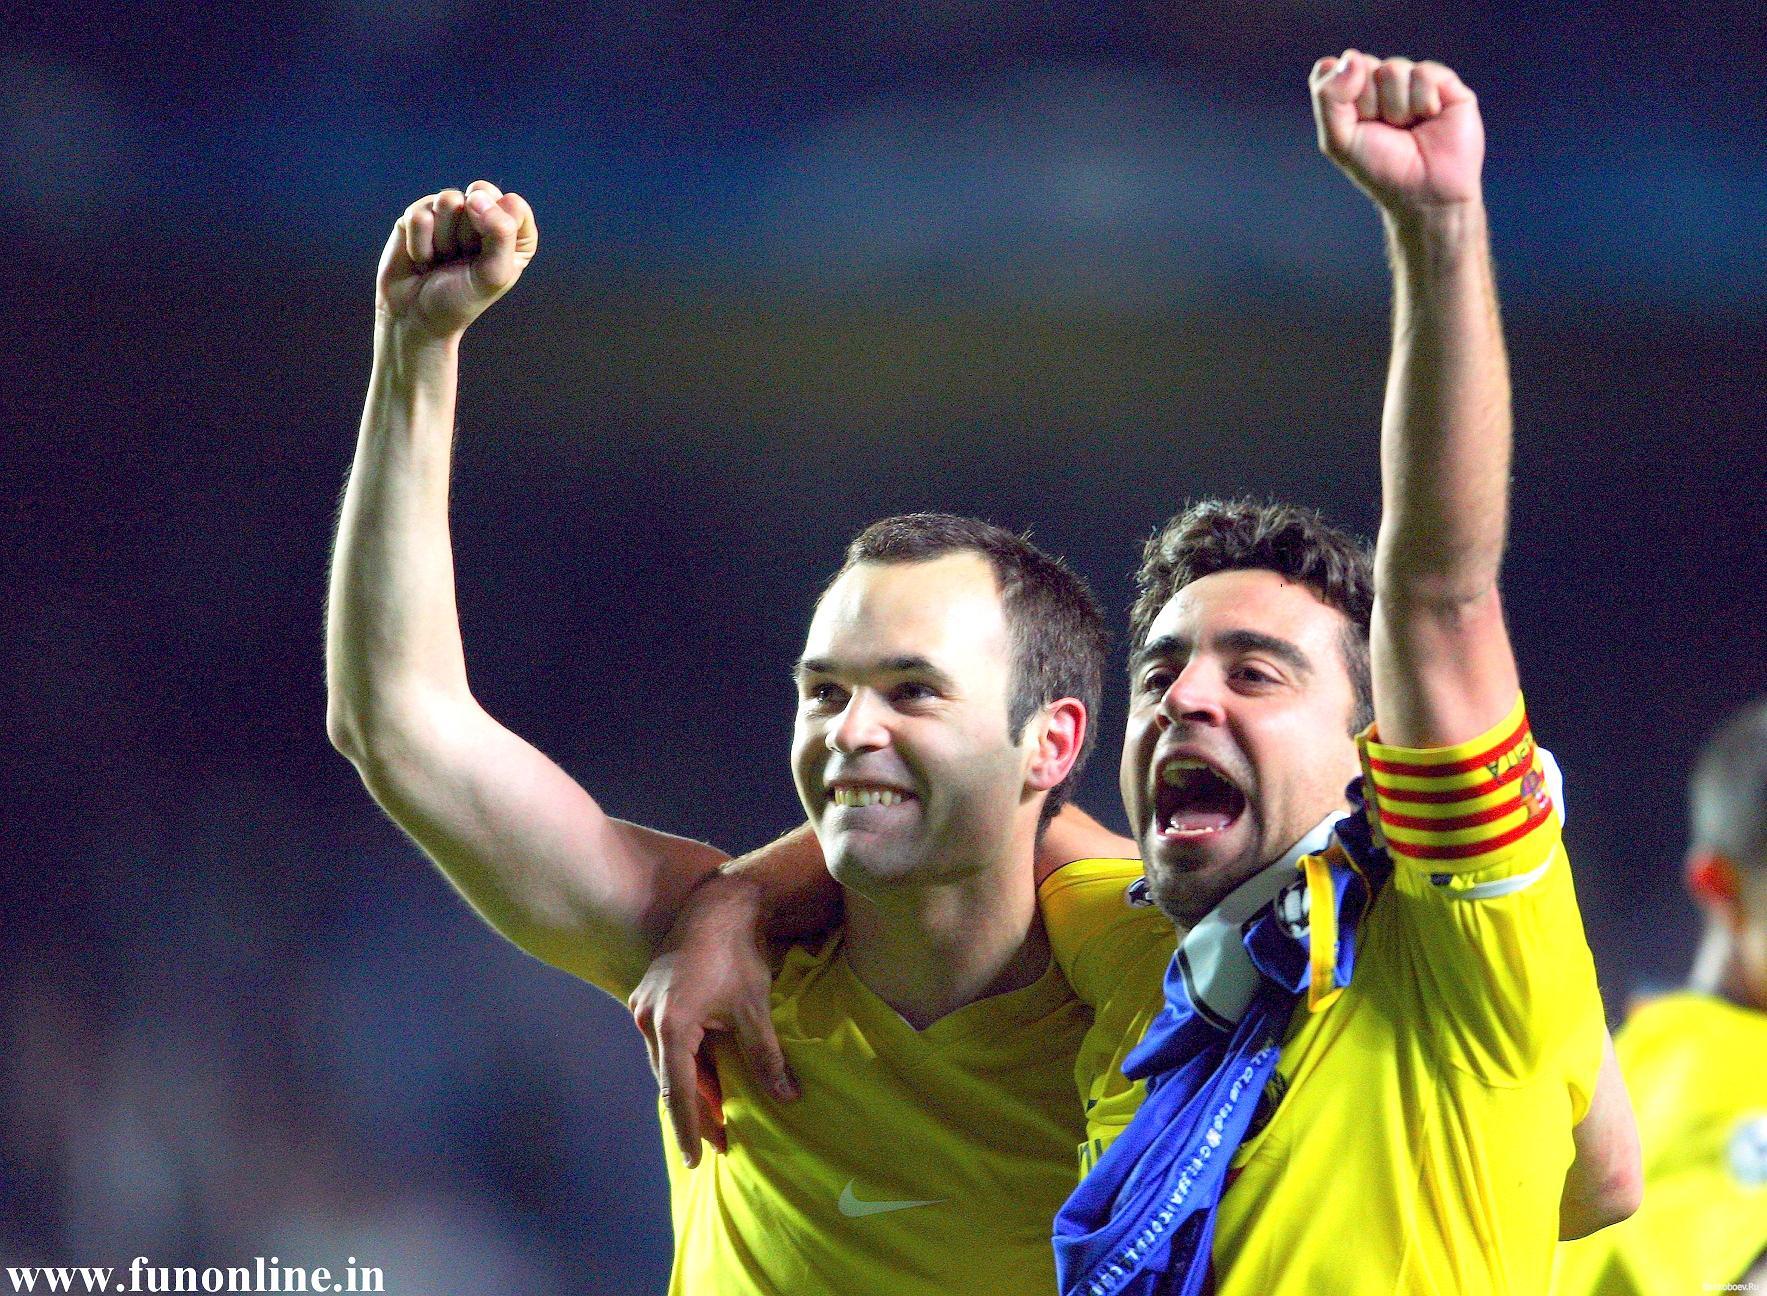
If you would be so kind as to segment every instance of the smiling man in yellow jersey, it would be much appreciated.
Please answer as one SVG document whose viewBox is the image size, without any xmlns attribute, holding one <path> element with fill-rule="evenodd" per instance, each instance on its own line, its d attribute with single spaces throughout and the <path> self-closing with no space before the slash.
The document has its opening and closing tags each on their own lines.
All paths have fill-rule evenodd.
<svg viewBox="0 0 1767 1296">
<path fill-rule="evenodd" d="M 1097 706 L 1104 634 L 1095 602 L 1074 573 L 1018 536 L 964 519 L 916 514 L 867 529 L 817 604 L 800 664 L 792 762 L 798 789 L 848 904 L 834 935 L 784 954 L 773 985 L 777 1021 L 812 1095 L 797 1104 L 761 1105 L 741 1079 L 729 1089 L 737 1150 L 695 1168 L 682 1156 L 671 1163 L 678 1254 L 671 1291 L 716 1296 L 812 1291 L 908 1296 L 946 1292 L 957 1268 L 982 1291 L 1042 1296 L 1054 1281 L 1046 1222 L 1071 1184 L 1071 1150 L 1083 1133 L 1070 1071 L 1089 1018 L 1053 965 L 1034 907 L 1035 847 L 1088 854 L 1097 847 L 1052 846 L 1045 832 L 1079 765 Z M 529 952 L 617 995 L 631 990 L 684 896 L 724 861 L 723 851 L 612 817 L 571 777 L 487 713 L 469 689 L 454 597 L 447 500 L 460 348 L 467 326 L 515 283 L 537 248 L 537 228 L 526 203 L 483 182 L 418 199 L 395 225 L 379 264 L 373 371 L 334 553 L 327 635 L 328 729 L 376 799 L 491 924 Z M 775 1058 L 762 1074 L 776 1097 L 788 1082 Z M 1080 838 L 1115 840 L 1082 820 Z"/>
<path fill-rule="evenodd" d="M 1620 1062 L 1638 1114 L 1644 1156 L 1645 1200 L 1634 1218 L 1565 1249 L 1557 1290 L 1562 1296 L 1646 1296 L 1670 1292 L 1767 1291 L 1767 697 L 1734 714 L 1706 745 L 1690 781 L 1692 841 L 1686 864 L 1687 886 L 1706 914 L 1706 929 L 1687 989 L 1644 1002 L 1634 1010 L 1617 1039 Z"/>
</svg>

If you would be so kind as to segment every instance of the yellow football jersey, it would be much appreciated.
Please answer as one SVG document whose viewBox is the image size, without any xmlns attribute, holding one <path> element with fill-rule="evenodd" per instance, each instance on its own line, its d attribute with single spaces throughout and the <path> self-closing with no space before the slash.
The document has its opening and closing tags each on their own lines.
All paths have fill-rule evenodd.
<svg viewBox="0 0 1767 1296">
<path fill-rule="evenodd" d="M 1587 1109 L 1602 1054 L 1603 1015 L 1560 836 L 1560 821 L 1519 702 L 1503 724 L 1471 742 L 1440 750 L 1398 749 L 1364 739 L 1365 776 L 1396 871 L 1360 925 L 1354 981 L 1315 1013 L 1298 1006 L 1251 1133 L 1238 1152 L 1219 1210 L 1213 1254 L 1218 1296 L 1315 1296 L 1332 1293 L 1539 1294 L 1550 1280 L 1563 1180 L 1573 1154 L 1571 1130 Z M 1079 949 L 1051 940 L 1076 990 L 1102 1021 L 1149 1021 L 1161 1004 L 1141 938 L 1148 920 L 1135 914 L 1098 927 Z M 1088 1142 L 1107 1144 L 1127 1118 L 1108 1076 L 1080 1076 L 1082 1091 L 1097 1098 Z M 1105 1067 L 1116 1069 L 1138 1035 L 1121 1040 Z"/>
<path fill-rule="evenodd" d="M 677 1257 L 669 1291 L 694 1296 L 797 1296 L 801 1293 L 943 1296 L 957 1287 L 978 1293 L 1047 1296 L 1055 1287 L 1050 1221 L 1074 1184 L 1074 1150 L 1085 1129 L 1074 1094 L 1073 1061 L 1092 1016 L 1074 996 L 1054 964 L 1030 987 L 974 1002 L 918 1032 L 858 981 L 838 934 L 818 949 L 794 948 L 786 954 L 771 993 L 773 1023 L 804 1096 L 782 1105 L 757 1092 L 739 1061 L 720 1062 L 730 1149 L 689 1170 L 666 1137 Z"/>
<path fill-rule="evenodd" d="M 1145 1092 L 1145 1081 L 1128 1082 L 1121 1069 L 1124 1056 L 1141 1038 L 1163 1004 L 1163 981 L 1178 941 L 1173 921 L 1152 905 L 1139 859 L 1093 859 L 1069 863 L 1047 877 L 1039 888 L 1039 903 L 1056 961 L 1081 998 L 1093 1005 L 1095 1016 L 1075 1062 L 1074 1075 L 1086 1118 L 1086 1140 L 1079 1149 L 1079 1171 L 1085 1174 L 1138 1110 Z"/>
<path fill-rule="evenodd" d="M 1644 1205 L 1631 1219 L 1564 1248 L 1557 1291 L 1564 1296 L 1655 1296 L 1660 1293 L 1719 1291 L 1738 1281 L 1767 1250 L 1767 1015 L 1711 996 L 1683 993 L 1652 1000 L 1636 1010 L 1616 1038 L 1616 1049 L 1638 1119 L 1645 1177 Z"/>
</svg>

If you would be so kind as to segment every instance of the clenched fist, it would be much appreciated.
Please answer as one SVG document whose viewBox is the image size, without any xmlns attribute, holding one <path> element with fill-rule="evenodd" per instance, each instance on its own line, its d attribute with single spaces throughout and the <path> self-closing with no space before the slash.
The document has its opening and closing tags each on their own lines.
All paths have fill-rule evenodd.
<svg viewBox="0 0 1767 1296">
<path fill-rule="evenodd" d="M 517 193 L 504 194 L 487 181 L 477 180 L 464 190 L 446 189 L 413 202 L 396 223 L 381 257 L 377 280 L 377 314 L 383 319 L 437 338 L 456 336 L 514 284 L 537 250 L 538 230 L 530 207 Z"/>
<path fill-rule="evenodd" d="M 1318 59 L 1309 78 L 1320 149 L 1391 215 L 1398 217 L 1480 201 L 1484 135 L 1476 97 L 1452 70 L 1441 63 L 1400 58 L 1381 59 L 1349 49 L 1339 57 Z"/>
</svg>

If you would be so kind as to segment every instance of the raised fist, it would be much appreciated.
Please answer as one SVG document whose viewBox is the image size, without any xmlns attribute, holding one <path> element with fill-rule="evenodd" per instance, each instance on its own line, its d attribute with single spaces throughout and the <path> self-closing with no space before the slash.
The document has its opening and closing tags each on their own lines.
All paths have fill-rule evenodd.
<svg viewBox="0 0 1767 1296">
<path fill-rule="evenodd" d="M 1480 201 L 1484 135 L 1476 97 L 1451 69 L 1441 63 L 1400 58 L 1381 59 L 1350 49 L 1338 57 L 1317 60 L 1309 78 L 1320 148 L 1385 210 L 1396 215 Z"/>
<path fill-rule="evenodd" d="M 439 338 L 458 334 L 513 285 L 537 250 L 538 230 L 530 207 L 518 194 L 504 194 L 487 181 L 477 180 L 464 190 L 446 189 L 413 202 L 398 220 L 382 253 L 377 280 L 377 313 L 383 318 Z"/>
</svg>

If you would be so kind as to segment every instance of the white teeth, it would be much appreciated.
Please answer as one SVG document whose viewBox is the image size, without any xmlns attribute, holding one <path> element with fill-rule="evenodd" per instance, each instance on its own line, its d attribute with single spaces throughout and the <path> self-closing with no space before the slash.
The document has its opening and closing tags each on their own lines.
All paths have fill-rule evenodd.
<svg viewBox="0 0 1767 1296">
<path fill-rule="evenodd" d="M 1161 779 L 1167 786 L 1180 786 L 1185 780 L 1184 776 L 1187 771 L 1209 768 L 1203 761 L 1185 758 L 1180 758 L 1165 765 L 1161 771 Z"/>
<path fill-rule="evenodd" d="M 905 798 L 902 793 L 891 789 L 873 788 L 838 787 L 831 789 L 831 797 L 835 804 L 848 807 L 863 807 L 882 804 L 890 807 L 902 803 Z"/>
</svg>

